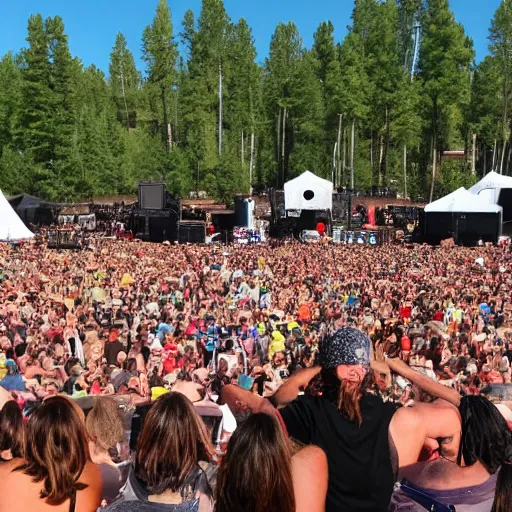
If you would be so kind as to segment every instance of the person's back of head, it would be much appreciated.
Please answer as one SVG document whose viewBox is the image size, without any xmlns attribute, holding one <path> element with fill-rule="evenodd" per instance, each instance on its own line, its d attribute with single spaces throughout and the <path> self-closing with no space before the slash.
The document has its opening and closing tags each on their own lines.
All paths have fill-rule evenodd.
<svg viewBox="0 0 512 512">
<path fill-rule="evenodd" d="M 23 458 L 25 449 L 25 426 L 22 413 L 20 408 L 16 402 L 11 400 L 6 403 L 0 412 L 0 458 L 4 460 L 9 460 L 13 458 Z"/>
<path fill-rule="evenodd" d="M 293 512 L 295 507 L 291 469 L 291 458 L 290 449 L 279 424 L 274 417 L 266 414 L 253 414 L 236 429 L 228 444 L 227 453 L 222 462 L 217 479 L 216 512 L 236 512 L 243 510 L 250 512 L 264 512 L 268 511 Z"/>
<path fill-rule="evenodd" d="M 512 433 L 508 426 L 506 421 L 496 406 L 485 397 L 468 395 L 462 398 L 459 409 L 461 414 L 462 426 L 462 433 L 457 463 L 467 466 L 480 462 L 486 469 L 492 475 L 499 471 L 496 487 L 495 496 L 492 512 L 509 512 L 512 501 Z"/>
<path fill-rule="evenodd" d="M 200 461 L 209 462 L 214 453 L 206 428 L 191 402 L 181 393 L 171 392 L 158 398 L 147 414 L 137 445 L 136 476 L 145 483 L 149 494 L 161 494 L 165 491 L 170 490 L 176 492 L 180 491 L 187 482 L 187 478 L 198 465 Z"/>
<path fill-rule="evenodd" d="M 109 397 L 99 397 L 95 399 L 94 405 L 87 417 L 86 422 L 86 426 L 88 435 L 94 445 L 94 450 L 91 448 L 91 455 L 93 452 L 119 452 L 118 445 L 125 440 L 125 436 L 123 415 L 118 405 L 114 399 Z"/>
<path fill-rule="evenodd" d="M 46 400 L 32 413 L 27 424 L 27 441 L 24 459 L 26 461 L 15 469 L 31 477 L 33 482 L 43 484 L 40 496 L 49 505 L 59 505 L 71 498 L 77 491 L 85 489 L 87 486 L 78 482 L 88 460 L 87 434 L 85 428 L 83 415 L 77 405 L 62 396 L 56 396 Z"/>
</svg>

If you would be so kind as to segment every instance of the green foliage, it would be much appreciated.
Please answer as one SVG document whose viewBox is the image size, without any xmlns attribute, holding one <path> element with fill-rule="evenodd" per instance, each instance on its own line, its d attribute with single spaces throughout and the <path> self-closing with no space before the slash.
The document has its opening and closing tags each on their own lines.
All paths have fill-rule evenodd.
<svg viewBox="0 0 512 512">
<path fill-rule="evenodd" d="M 297 26 L 291 22 L 277 25 L 265 60 L 259 65 L 252 29 L 244 19 L 231 20 L 221 0 L 203 0 L 197 18 L 187 10 L 181 25 L 179 52 L 168 0 L 157 0 L 154 20 L 142 33 L 143 72 L 139 71 L 124 34 L 118 33 L 111 51 L 108 78 L 94 66 L 85 68 L 79 59 L 71 55 L 63 20 L 58 16 L 44 20 L 39 14 L 29 17 L 26 47 L 17 54 L 9 53 L 0 59 L 0 173 L 2 188 L 6 193 L 26 192 L 61 201 L 85 199 L 98 194 L 134 193 L 139 180 L 164 180 L 172 192 L 183 196 L 196 189 L 206 190 L 211 196 L 230 202 L 234 193 L 247 193 L 253 184 L 277 186 L 307 169 L 329 179 L 336 168 L 339 183 L 347 183 L 350 170 L 351 128 L 355 125 L 354 176 L 357 188 L 385 185 L 404 191 L 407 179 L 407 195 L 427 197 L 432 173 L 433 146 L 436 150 L 435 196 L 474 182 L 468 158 L 456 162 L 441 158 L 446 149 L 471 149 L 472 134 L 477 133 L 477 171 L 490 170 L 493 150 L 502 172 L 512 173 L 509 155 L 511 127 L 512 0 L 503 0 L 490 25 L 490 55 L 475 67 L 472 42 L 453 16 L 448 0 L 356 0 L 348 34 L 341 43 L 335 40 L 333 23 L 325 21 L 317 29 L 311 49 L 305 48 Z M 417 73 L 411 74 L 414 51 L 414 26 L 422 23 L 422 43 Z M 248 181 L 252 161 L 253 183 Z"/>
</svg>

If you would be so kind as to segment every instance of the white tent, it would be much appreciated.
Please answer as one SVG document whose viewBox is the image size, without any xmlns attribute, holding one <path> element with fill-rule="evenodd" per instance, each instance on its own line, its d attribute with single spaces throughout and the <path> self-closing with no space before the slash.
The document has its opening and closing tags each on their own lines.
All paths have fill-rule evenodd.
<svg viewBox="0 0 512 512">
<path fill-rule="evenodd" d="M 321 178 L 308 171 L 306 171 L 294 179 L 284 184 L 285 206 L 285 210 L 332 210 L 333 183 L 329 181 Z"/>
<path fill-rule="evenodd" d="M 2 192 L 0 190 L 0 240 L 5 241 L 13 241 L 31 238 L 35 235 L 28 229 L 9 203 Z"/>
<path fill-rule="evenodd" d="M 495 204 L 491 204 L 485 199 L 475 195 L 468 191 L 463 186 L 457 190 L 440 199 L 437 200 L 429 204 L 425 207 L 425 213 L 447 213 L 451 212 L 458 213 L 502 213 L 502 207 Z"/>
<path fill-rule="evenodd" d="M 479 196 L 484 199 L 489 203 L 498 204 L 500 197 L 501 189 L 512 189 L 512 177 L 502 175 L 492 171 L 476 184 L 468 190 L 472 193 Z"/>
</svg>

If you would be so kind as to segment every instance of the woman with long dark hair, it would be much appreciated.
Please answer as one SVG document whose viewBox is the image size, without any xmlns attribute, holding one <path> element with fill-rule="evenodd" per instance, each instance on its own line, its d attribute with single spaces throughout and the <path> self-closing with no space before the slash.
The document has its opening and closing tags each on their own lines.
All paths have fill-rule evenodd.
<svg viewBox="0 0 512 512">
<path fill-rule="evenodd" d="M 243 510 L 247 512 L 261 512 L 268 511 L 295 512 L 295 503 L 293 489 L 290 448 L 276 419 L 266 414 L 256 414 L 249 417 L 234 433 L 230 440 L 217 477 L 216 512 L 237 512 Z"/>
<path fill-rule="evenodd" d="M 180 393 L 172 392 L 158 398 L 147 414 L 137 445 L 137 455 L 134 473 L 130 476 L 121 496 L 108 509 L 122 512 L 135 511 L 184 512 L 211 511 L 213 501 L 212 479 L 215 473 L 210 463 L 215 453 L 208 436 L 206 428 L 190 400 Z"/>
<path fill-rule="evenodd" d="M 424 510 L 425 504 L 437 502 L 446 506 L 454 506 L 457 511 L 466 507 L 483 512 L 509 512 L 512 505 L 512 433 L 500 412 L 489 400 L 481 396 L 466 396 L 461 399 L 459 408 L 462 421 L 462 430 L 457 439 L 444 440 L 440 447 L 441 458 L 432 461 L 419 463 L 405 469 L 401 474 L 404 478 L 400 489 L 393 494 L 392 502 L 397 510 L 405 510 L 412 512 Z"/>
<path fill-rule="evenodd" d="M 25 448 L 25 426 L 22 413 L 20 408 L 16 402 L 11 400 L 6 403 L 0 412 L 0 462 L 8 461 L 14 458 L 22 458 Z"/>
<path fill-rule="evenodd" d="M 10 512 L 14 510 L 25 510 L 33 512 L 94 512 L 100 504 L 101 490 L 101 482 L 98 469 L 89 459 L 86 433 L 83 414 L 76 404 L 63 397 L 57 396 L 48 399 L 35 409 L 27 422 L 26 448 L 22 458 L 17 458 L 0 465 L 0 512 Z"/>
<path fill-rule="evenodd" d="M 238 427 L 230 440 L 218 474 L 215 512 L 237 512 L 241 510 L 248 512 L 265 512 L 269 511 L 292 512 L 323 512 L 325 508 L 325 498 L 327 490 L 327 458 L 320 448 L 312 446 L 304 448 L 292 457 L 292 445 L 286 437 L 276 418 L 270 415 L 259 413 L 251 416 Z"/>
</svg>

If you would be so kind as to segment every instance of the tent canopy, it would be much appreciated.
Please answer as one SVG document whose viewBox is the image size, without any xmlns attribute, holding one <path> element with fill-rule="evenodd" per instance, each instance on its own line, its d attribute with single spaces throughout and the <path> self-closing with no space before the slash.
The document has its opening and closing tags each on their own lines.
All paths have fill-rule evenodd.
<svg viewBox="0 0 512 512">
<path fill-rule="evenodd" d="M 332 182 L 321 178 L 309 171 L 306 171 L 294 179 L 284 184 L 285 206 L 285 210 L 332 210 L 332 204 L 333 186 Z"/>
<path fill-rule="evenodd" d="M 25 225 L 9 203 L 1 191 L 0 192 L 0 240 L 5 241 L 21 240 L 24 239 L 32 238 L 34 235 Z"/>
<path fill-rule="evenodd" d="M 468 191 L 463 186 L 457 190 L 440 199 L 428 204 L 425 208 L 425 213 L 446 213 L 450 212 L 465 213 L 502 213 L 502 207 L 498 205 L 492 204 Z"/>
<path fill-rule="evenodd" d="M 468 190 L 473 194 L 478 195 L 491 203 L 498 203 L 501 190 L 504 189 L 512 189 L 512 177 L 502 175 L 492 171 L 483 178 L 479 182 Z"/>
</svg>

